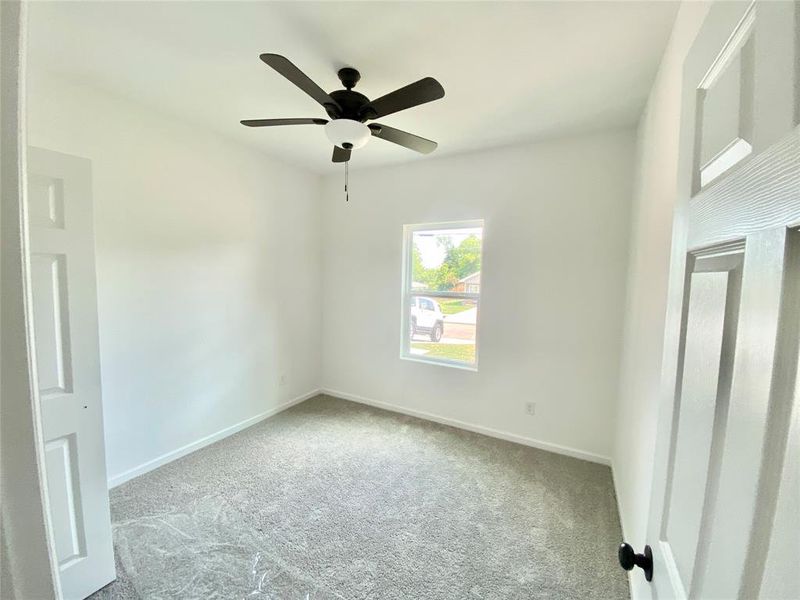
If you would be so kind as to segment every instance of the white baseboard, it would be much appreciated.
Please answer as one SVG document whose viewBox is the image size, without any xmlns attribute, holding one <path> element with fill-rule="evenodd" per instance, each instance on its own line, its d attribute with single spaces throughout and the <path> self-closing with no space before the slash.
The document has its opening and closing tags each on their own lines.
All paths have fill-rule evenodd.
<svg viewBox="0 0 800 600">
<path fill-rule="evenodd" d="M 490 428 L 457 420 L 427 412 L 410 409 L 397 405 L 331 389 L 323 388 L 318 392 L 334 397 L 372 406 L 390 411 L 407 415 L 500 439 L 551 452 L 609 466 L 611 465 L 610 457 L 600 455 L 569 447 L 542 441 L 508 432 Z"/>
<path fill-rule="evenodd" d="M 615 493 L 616 500 L 622 534 L 625 539 L 628 539 L 626 534 L 625 525 L 623 518 L 623 506 L 622 499 L 619 493 L 618 478 L 613 460 L 611 464 L 612 477 L 612 481 Z"/>
<path fill-rule="evenodd" d="M 612 460 L 608 457 L 507 432 L 465 422 L 427 412 L 410 409 L 397 405 L 331 389 L 322 388 L 313 390 L 278 406 L 169 452 L 108 479 L 108 487 L 111 489 L 128 481 L 240 431 L 319 394 L 323 394 L 427 420 L 500 439 L 596 463 L 610 466 Z"/>
<path fill-rule="evenodd" d="M 121 473 L 108 479 L 108 488 L 111 489 L 128 481 L 193 452 L 240 431 L 321 393 L 317 388 L 307 393 L 286 402 L 274 408 L 254 416 L 183 446 Z"/>
</svg>

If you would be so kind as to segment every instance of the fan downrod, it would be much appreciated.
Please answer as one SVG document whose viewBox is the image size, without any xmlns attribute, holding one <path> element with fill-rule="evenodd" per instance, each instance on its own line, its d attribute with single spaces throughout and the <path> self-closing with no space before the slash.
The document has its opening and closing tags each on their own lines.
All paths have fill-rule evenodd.
<svg viewBox="0 0 800 600">
<path fill-rule="evenodd" d="M 361 76 L 358 70 L 350 67 L 344 67 L 338 71 L 338 77 L 345 88 L 349 90 L 356 86 Z"/>
</svg>

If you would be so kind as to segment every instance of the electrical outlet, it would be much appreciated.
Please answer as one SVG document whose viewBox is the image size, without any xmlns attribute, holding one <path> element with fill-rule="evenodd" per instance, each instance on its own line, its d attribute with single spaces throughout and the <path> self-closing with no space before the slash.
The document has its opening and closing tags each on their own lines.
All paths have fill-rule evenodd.
<svg viewBox="0 0 800 600">
<path fill-rule="evenodd" d="M 281 386 L 285 386 L 287 382 L 287 377 L 285 374 L 281 374 L 279 381 L 279 382 Z"/>
<path fill-rule="evenodd" d="M 535 415 L 535 403 L 533 402 L 526 402 L 525 405 L 525 412 L 526 414 L 531 416 Z"/>
</svg>

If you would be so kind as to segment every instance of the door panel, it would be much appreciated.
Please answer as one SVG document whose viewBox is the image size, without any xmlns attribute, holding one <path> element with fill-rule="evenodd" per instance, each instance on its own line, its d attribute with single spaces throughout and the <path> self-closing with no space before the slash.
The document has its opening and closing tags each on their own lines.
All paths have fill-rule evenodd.
<svg viewBox="0 0 800 600">
<path fill-rule="evenodd" d="M 697 105 L 697 127 L 699 158 L 696 166 L 702 188 L 733 167 L 752 152 L 753 134 L 753 112 L 755 64 L 754 55 L 754 42 L 752 37 L 755 11 L 750 9 L 699 85 Z"/>
<path fill-rule="evenodd" d="M 663 370 L 664 393 L 660 408 L 648 535 L 653 552 L 653 593 L 659 598 L 800 598 L 800 484 L 798 480 L 797 379 L 800 326 L 800 112 L 799 14 L 797 2 L 718 2 L 713 5 L 685 61 L 680 153 L 678 214 L 687 218 L 677 222 L 675 284 L 670 290 L 668 327 L 665 333 Z"/>
<path fill-rule="evenodd" d="M 774 394 L 773 383 L 778 374 L 780 360 L 790 360 L 795 370 L 797 360 L 785 355 L 778 336 L 780 323 L 795 318 L 798 306 L 793 284 L 797 266 L 794 257 L 798 233 L 779 228 L 748 235 L 744 266 L 739 328 L 731 389 L 731 397 L 719 483 L 719 495 L 724 501 L 711 517 L 704 568 L 696 589 L 699 596 L 735 597 L 757 574 L 757 564 L 747 560 L 751 548 L 769 527 L 771 509 L 761 502 L 765 495 L 775 494 L 780 478 L 762 479 L 763 467 L 773 461 L 782 462 L 782 457 L 773 455 L 774 449 L 767 443 L 768 437 L 786 437 L 786 429 L 774 422 L 774 411 L 782 411 L 780 405 L 792 406 L 792 394 Z"/>
<path fill-rule="evenodd" d="M 60 229 L 64 229 L 63 180 L 38 174 L 29 174 L 28 203 L 30 226 Z"/>
<path fill-rule="evenodd" d="M 794 2 L 719 2 L 712 8 L 685 64 L 684 95 L 690 102 L 684 102 L 684 115 L 691 141 L 686 150 L 691 166 L 691 194 L 695 194 L 722 175 L 746 163 L 748 158 L 768 148 L 793 128 L 796 122 L 795 95 L 796 64 L 794 60 L 796 16 Z"/>
<path fill-rule="evenodd" d="M 727 419 L 730 367 L 734 349 L 740 292 L 741 254 L 694 259 L 689 284 L 680 400 L 676 403 L 676 434 L 672 442 L 666 510 L 663 520 L 662 541 L 663 551 L 671 553 L 682 582 L 691 582 L 694 576 L 700 539 L 705 536 L 706 514 L 715 509 L 714 492 L 719 473 L 720 451 Z"/>
<path fill-rule="evenodd" d="M 113 580 L 115 575 L 105 461 L 100 382 L 90 165 L 88 160 L 30 147 L 28 155 L 31 273 L 34 330 L 45 454 L 47 486 L 61 586 L 65 599 L 84 598 Z"/>
<path fill-rule="evenodd" d="M 32 285 L 36 292 L 33 303 L 37 358 L 37 372 L 40 394 L 44 396 L 71 392 L 72 370 L 70 360 L 70 345 L 67 313 L 65 256 L 50 254 L 32 254 L 31 259 L 31 275 Z"/>
<path fill-rule="evenodd" d="M 74 434 L 49 440 L 45 447 L 48 490 L 58 565 L 62 569 L 71 562 L 80 559 L 86 555 L 84 532 L 77 465 L 77 452 Z"/>
<path fill-rule="evenodd" d="M 654 549 L 662 578 L 654 584 L 662 598 L 797 598 L 800 583 L 796 567 L 800 562 L 800 482 L 798 478 L 797 401 L 798 337 L 800 330 L 800 230 L 783 227 L 753 233 L 743 242 L 689 253 L 676 394 L 673 409 L 662 515 L 657 515 L 658 544 Z"/>
</svg>

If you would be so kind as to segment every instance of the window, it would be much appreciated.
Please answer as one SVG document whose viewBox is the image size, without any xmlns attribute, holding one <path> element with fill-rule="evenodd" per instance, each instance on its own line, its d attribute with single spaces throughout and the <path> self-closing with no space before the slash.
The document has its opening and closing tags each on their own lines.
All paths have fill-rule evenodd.
<svg viewBox="0 0 800 600">
<path fill-rule="evenodd" d="M 477 370 L 478 351 L 478 315 L 480 301 L 483 221 L 465 221 L 463 222 L 411 225 L 404 226 L 404 262 L 403 266 L 401 336 L 402 343 L 401 358 Z"/>
</svg>

